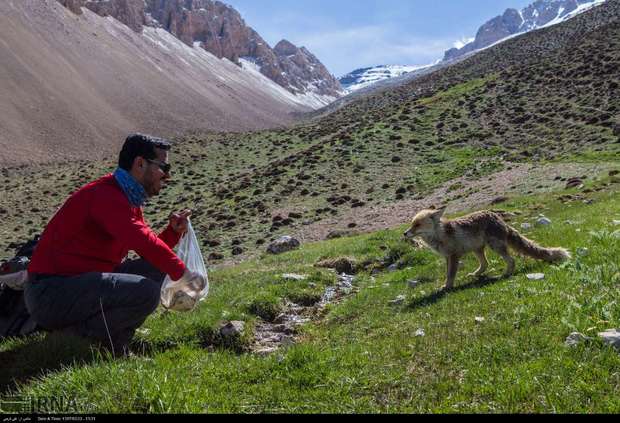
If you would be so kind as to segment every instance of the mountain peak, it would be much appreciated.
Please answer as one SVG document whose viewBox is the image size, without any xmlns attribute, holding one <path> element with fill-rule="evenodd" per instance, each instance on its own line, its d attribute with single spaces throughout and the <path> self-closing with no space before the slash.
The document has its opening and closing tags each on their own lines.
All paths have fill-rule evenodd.
<svg viewBox="0 0 620 423">
<path fill-rule="evenodd" d="M 282 39 L 274 48 L 274 52 L 279 56 L 290 56 L 296 54 L 299 50 L 299 48 L 289 41 L 285 39 Z"/>
<path fill-rule="evenodd" d="M 605 2 L 605 0 L 537 0 L 521 10 L 509 8 L 502 14 L 488 21 L 480 27 L 474 41 L 461 48 L 452 48 L 445 53 L 444 60 L 452 60 L 477 50 L 487 47 L 508 37 L 562 22 L 592 7 Z"/>
<path fill-rule="evenodd" d="M 342 95 L 342 88 L 338 82 L 316 58 L 304 48 L 300 49 L 286 39 L 280 41 L 274 49 L 253 29 L 247 25 L 237 10 L 223 2 L 210 0 L 56 0 L 72 11 L 81 15 L 81 8 L 85 7 L 101 16 L 111 16 L 138 32 L 147 26 L 164 29 L 190 47 L 199 46 L 220 59 L 227 59 L 241 66 L 251 66 L 265 76 L 295 95 L 308 95 L 319 98 L 323 106 Z M 302 55 L 295 59 L 294 67 L 288 58 L 297 54 L 301 51 Z"/>
</svg>

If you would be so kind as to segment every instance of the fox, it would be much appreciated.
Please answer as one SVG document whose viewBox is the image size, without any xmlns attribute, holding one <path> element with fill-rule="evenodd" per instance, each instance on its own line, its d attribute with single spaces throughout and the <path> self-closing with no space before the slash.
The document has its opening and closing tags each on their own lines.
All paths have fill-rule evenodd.
<svg viewBox="0 0 620 423">
<path fill-rule="evenodd" d="M 404 237 L 410 241 L 420 237 L 424 244 L 445 258 L 447 262 L 447 277 L 443 290 L 449 290 L 453 289 L 460 258 L 467 254 L 474 253 L 479 261 L 480 267 L 469 277 L 482 277 L 489 267 L 484 248 L 488 247 L 499 254 L 508 265 L 502 277 L 509 278 L 515 271 L 515 261 L 510 254 L 508 246 L 523 255 L 550 263 L 560 263 L 570 259 L 571 255 L 566 248 L 545 248 L 523 236 L 515 229 L 507 224 L 499 214 L 489 211 L 481 211 L 453 220 L 443 218 L 448 206 L 437 209 L 429 209 L 420 211 L 413 219 L 410 228 L 404 233 Z"/>
</svg>

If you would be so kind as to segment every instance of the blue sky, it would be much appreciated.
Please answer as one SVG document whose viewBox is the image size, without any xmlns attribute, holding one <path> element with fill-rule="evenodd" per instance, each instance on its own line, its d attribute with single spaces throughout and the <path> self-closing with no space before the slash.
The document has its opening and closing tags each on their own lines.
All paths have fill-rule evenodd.
<svg viewBox="0 0 620 423">
<path fill-rule="evenodd" d="M 455 42 L 474 36 L 481 25 L 488 20 L 500 14 L 509 7 L 522 8 L 533 2 L 532 0 L 223 0 L 239 11 L 248 25 L 254 28 L 272 47 L 280 40 L 284 38 L 299 46 L 305 46 L 325 64 L 331 73 L 341 76 L 357 68 L 386 64 L 419 65 L 431 63 L 443 57 L 444 51 L 454 46 Z"/>
</svg>

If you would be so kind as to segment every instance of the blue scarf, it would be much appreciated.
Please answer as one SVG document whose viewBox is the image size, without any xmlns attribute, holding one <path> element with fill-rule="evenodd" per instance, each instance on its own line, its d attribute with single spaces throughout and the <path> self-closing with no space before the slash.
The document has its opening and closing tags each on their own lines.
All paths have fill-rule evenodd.
<svg viewBox="0 0 620 423">
<path fill-rule="evenodd" d="M 113 175 L 128 198 L 133 207 L 143 207 L 145 204 L 148 197 L 146 192 L 143 186 L 133 178 L 133 176 L 125 170 L 120 168 L 117 168 Z"/>
</svg>

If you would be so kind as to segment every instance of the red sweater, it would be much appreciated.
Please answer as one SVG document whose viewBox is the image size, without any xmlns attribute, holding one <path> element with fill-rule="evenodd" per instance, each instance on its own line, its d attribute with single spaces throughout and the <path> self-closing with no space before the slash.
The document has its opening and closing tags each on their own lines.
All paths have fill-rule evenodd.
<svg viewBox="0 0 620 423">
<path fill-rule="evenodd" d="M 169 226 L 159 237 L 144 222 L 142 208 L 132 206 L 113 175 L 108 175 L 85 186 L 73 194 L 56 214 L 47 226 L 36 248 L 28 269 L 29 273 L 66 276 L 72 276 L 93 272 L 111 273 L 116 267 L 120 265 L 131 249 L 159 270 L 169 275 L 175 281 L 181 278 L 185 271 L 185 265 L 172 250 L 181 237 Z"/>
</svg>

